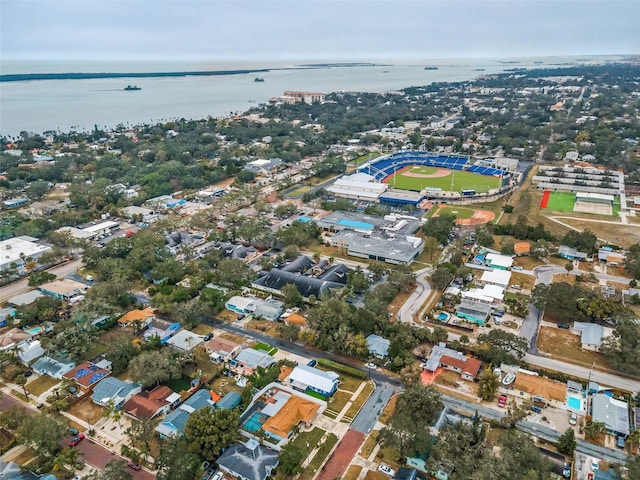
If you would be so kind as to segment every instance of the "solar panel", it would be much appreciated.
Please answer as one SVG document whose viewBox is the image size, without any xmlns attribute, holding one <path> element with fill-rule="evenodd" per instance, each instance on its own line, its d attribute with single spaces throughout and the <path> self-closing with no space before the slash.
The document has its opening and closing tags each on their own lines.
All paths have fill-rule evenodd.
<svg viewBox="0 0 640 480">
<path fill-rule="evenodd" d="M 81 368 L 83 369 L 78 370 L 74 376 L 74 378 L 79 379 L 84 377 L 90 374 L 90 373 L 87 369 Z"/>
</svg>

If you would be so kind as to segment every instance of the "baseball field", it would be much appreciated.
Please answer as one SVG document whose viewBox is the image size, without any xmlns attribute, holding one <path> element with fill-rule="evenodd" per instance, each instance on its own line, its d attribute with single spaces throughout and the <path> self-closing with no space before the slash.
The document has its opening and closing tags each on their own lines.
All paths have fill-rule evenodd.
<svg viewBox="0 0 640 480">
<path fill-rule="evenodd" d="M 408 166 L 385 178 L 384 182 L 398 189 L 407 190 L 419 191 L 426 188 L 431 188 L 444 191 L 451 191 L 460 192 L 463 190 L 474 190 L 478 193 L 485 193 L 492 189 L 499 188 L 502 179 L 497 177 L 488 176 L 464 171 L 454 170 L 425 166 Z"/>
</svg>

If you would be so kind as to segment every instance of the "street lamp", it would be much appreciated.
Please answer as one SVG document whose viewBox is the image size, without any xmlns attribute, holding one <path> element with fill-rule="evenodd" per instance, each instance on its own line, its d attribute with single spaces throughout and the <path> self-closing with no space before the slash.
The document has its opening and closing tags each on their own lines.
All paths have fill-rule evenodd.
<svg viewBox="0 0 640 480">
<path fill-rule="evenodd" d="M 310 461 L 309 456 L 310 458 L 310 448 L 309 443 L 310 442 L 306 441 L 307 455 L 306 462 L 307 460 L 307 466 L 309 465 Z"/>
</svg>

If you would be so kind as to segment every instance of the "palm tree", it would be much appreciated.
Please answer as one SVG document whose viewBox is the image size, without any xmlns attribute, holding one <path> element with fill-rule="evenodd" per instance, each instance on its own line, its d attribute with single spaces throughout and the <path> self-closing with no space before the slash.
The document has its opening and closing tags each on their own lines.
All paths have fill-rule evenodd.
<svg viewBox="0 0 640 480">
<path fill-rule="evenodd" d="M 23 375 L 22 374 L 15 377 L 14 382 L 17 385 L 22 386 L 24 394 L 27 399 L 29 398 L 28 393 L 26 389 L 27 378 Z"/>
<path fill-rule="evenodd" d="M 626 446 L 627 450 L 631 453 L 633 451 L 633 447 L 636 446 L 640 446 L 640 429 L 636 429 L 631 431 L 626 440 Z"/>
<path fill-rule="evenodd" d="M 605 422 L 593 421 L 584 426 L 584 431 L 586 438 L 591 439 L 595 439 L 599 435 L 606 431 L 606 427 Z"/>
</svg>

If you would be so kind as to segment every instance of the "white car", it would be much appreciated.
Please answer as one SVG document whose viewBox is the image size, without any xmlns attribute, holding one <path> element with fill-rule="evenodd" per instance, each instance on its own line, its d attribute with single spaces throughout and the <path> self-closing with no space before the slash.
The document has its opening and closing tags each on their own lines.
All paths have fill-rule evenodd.
<svg viewBox="0 0 640 480">
<path fill-rule="evenodd" d="M 599 470 L 599 462 L 597 459 L 593 458 L 592 457 L 591 466 L 591 470 L 594 471 Z"/>
<path fill-rule="evenodd" d="M 577 415 L 576 413 L 572 413 L 569 420 L 569 424 L 572 425 L 576 425 L 577 423 Z"/>
<path fill-rule="evenodd" d="M 380 464 L 377 470 L 383 473 L 392 477 L 395 475 L 395 471 L 388 466 L 383 464 Z"/>
<path fill-rule="evenodd" d="M 372 370 L 376 370 L 378 366 L 372 363 L 365 363 L 365 367 Z"/>
</svg>

